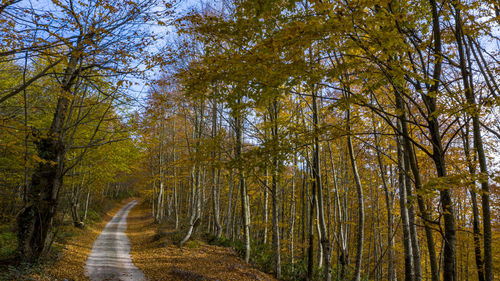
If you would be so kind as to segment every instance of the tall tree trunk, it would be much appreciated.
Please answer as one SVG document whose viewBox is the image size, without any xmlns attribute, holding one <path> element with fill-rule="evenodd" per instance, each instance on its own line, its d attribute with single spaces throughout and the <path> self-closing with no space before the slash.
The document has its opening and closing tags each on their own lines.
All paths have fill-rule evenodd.
<svg viewBox="0 0 500 281">
<path fill-rule="evenodd" d="M 218 194 L 218 184 L 216 176 L 218 174 L 216 170 L 216 158 L 217 154 L 214 146 L 212 154 L 212 191 L 213 213 L 213 217 L 216 230 L 216 239 L 220 238 L 222 234 L 222 227 L 220 223 L 219 211 L 220 207 L 219 199 Z M 213 102 L 212 115 L 212 137 L 215 145 L 215 141 L 217 134 L 217 104 L 214 98 Z"/>
<path fill-rule="evenodd" d="M 307 238 L 308 223 L 308 219 L 309 215 L 308 208 L 309 204 L 307 199 L 308 191 L 308 183 L 306 173 L 306 165 L 304 160 L 302 163 L 302 182 L 301 199 L 302 203 L 301 210 L 301 241 L 303 245 L 306 245 L 308 237 Z M 303 260 L 307 260 L 307 250 L 305 247 L 302 251 L 302 256 Z"/>
<path fill-rule="evenodd" d="M 245 253 L 244 260 L 248 263 L 250 259 L 251 248 L 250 239 L 250 221 L 249 206 L 248 197 L 245 179 L 245 174 L 241 157 L 243 144 L 242 133 L 242 114 L 238 108 L 235 118 L 236 147 L 236 151 L 235 156 L 239 163 L 238 165 L 239 169 L 239 181 L 241 204 L 242 220 L 242 224 L 244 235 Z M 241 99 L 238 99 L 238 104 L 241 104 Z"/>
<path fill-rule="evenodd" d="M 393 195 L 388 186 L 386 176 L 386 167 L 383 163 L 380 151 L 380 148 L 378 136 L 378 132 L 376 130 L 374 123 L 374 136 L 376 148 L 377 161 L 379 166 L 382 184 L 384 191 L 386 205 L 387 219 L 387 233 L 388 231 L 387 240 L 388 253 L 387 262 L 387 281 L 393 281 L 395 276 L 394 255 L 394 249 L 393 228 L 394 222 L 392 210 L 393 199 Z"/>
<path fill-rule="evenodd" d="M 464 50 L 464 46 L 466 42 L 464 37 L 460 12 L 460 8 L 456 5 L 460 2 L 454 4 L 456 12 L 455 17 L 456 29 L 456 39 L 458 47 L 460 66 L 466 99 L 468 105 L 472 111 L 472 121 L 474 146 L 479 162 L 480 171 L 482 175 L 480 178 L 482 193 L 483 225 L 484 239 L 484 276 L 486 280 L 493 280 L 492 243 L 491 223 L 490 202 L 489 194 L 488 171 L 481 133 L 481 130 L 479 116 L 480 109 L 476 101 L 472 85 L 469 81 L 472 81 L 472 72 L 468 70 Z"/>
<path fill-rule="evenodd" d="M 314 220 L 316 209 L 316 202 L 315 198 L 316 190 L 316 185 L 311 184 L 311 190 L 308 195 L 306 192 L 306 198 L 308 198 L 309 206 L 309 213 L 307 223 L 308 244 L 307 259 L 308 264 L 307 269 L 307 273 L 306 280 L 311 281 L 313 280 L 314 262 L 314 230 L 313 228 L 314 224 Z"/>
<path fill-rule="evenodd" d="M 239 224 L 237 224 L 239 217 L 238 219 L 237 213 L 238 201 L 240 194 L 240 185 L 238 181 L 238 185 L 236 188 L 236 194 L 234 198 L 234 204 L 232 213 L 233 213 L 232 217 L 231 226 L 231 238 L 233 241 L 237 238 L 235 234 L 238 234 L 239 237 Z"/>
<path fill-rule="evenodd" d="M 438 177 L 443 178 L 447 176 L 445 157 L 445 152 L 442 145 L 442 139 L 437 112 L 437 100 L 436 98 L 439 88 L 442 70 L 442 63 L 443 59 L 442 52 L 441 31 L 437 0 L 429 0 L 431 8 L 432 22 L 432 30 L 434 42 L 433 47 L 434 66 L 431 85 L 428 89 L 429 93 L 422 96 L 428 111 L 428 125 L 433 151 L 432 157 L 435 165 Z M 456 268 L 455 264 L 456 258 L 456 233 L 454 211 L 451 193 L 449 187 L 440 191 L 440 201 L 443 213 L 444 223 L 444 234 L 443 273 L 443 281 L 456 281 Z"/>
<path fill-rule="evenodd" d="M 174 181 L 173 195 L 174 205 L 174 211 L 175 225 L 175 229 L 176 231 L 179 227 L 179 204 L 178 187 L 177 182 L 175 179 Z M 176 177 L 176 173 L 174 173 L 174 180 Z M 176 168 L 173 169 L 176 170 Z"/>
<path fill-rule="evenodd" d="M 338 279 L 343 280 L 345 279 L 346 269 L 348 267 L 348 263 L 349 259 L 347 251 L 347 246 L 344 223 L 344 217 L 345 211 L 342 205 L 336 173 L 330 142 L 327 142 L 327 145 L 330 157 L 331 167 L 333 175 L 334 183 L 334 197 L 335 207 L 337 212 L 337 216 L 336 223 L 338 226 L 337 236 L 338 244 L 338 250 L 339 252 L 338 261 L 340 268 L 338 271 Z"/>
<path fill-rule="evenodd" d="M 83 222 L 79 212 L 80 206 L 80 202 L 81 192 L 83 188 L 85 181 L 85 173 L 83 173 L 83 168 L 84 167 L 80 166 L 80 172 L 78 173 L 82 174 L 82 178 L 81 179 L 80 184 L 76 185 L 73 182 L 72 187 L 71 205 L 71 210 L 73 222 L 74 227 L 83 228 L 84 226 L 84 222 Z"/>
<path fill-rule="evenodd" d="M 273 167 L 272 184 L 272 215 L 273 225 L 272 229 L 273 229 L 272 237 L 273 243 L 274 269 L 277 279 L 281 278 L 281 268 L 280 239 L 279 226 L 278 203 L 279 205 L 278 198 L 278 193 L 277 172 Z"/>
<path fill-rule="evenodd" d="M 317 191 L 319 226 L 320 241 L 323 255 L 324 267 L 324 277 L 326 281 L 330 281 L 332 276 L 331 267 L 331 256 L 330 243 L 326 225 L 324 210 L 323 189 L 321 177 L 320 155 L 319 132 L 319 117 L 317 97 L 315 91 L 313 91 L 312 100 L 313 118 L 314 140 L 313 163 L 312 167 L 313 177 L 313 183 Z"/>
<path fill-rule="evenodd" d="M 269 171 L 266 164 L 265 172 L 264 187 L 264 192 L 263 221 L 264 226 L 263 233 L 263 243 L 267 245 L 268 229 L 268 208 L 269 202 L 268 204 L 269 196 L 268 188 L 269 186 Z"/>
<path fill-rule="evenodd" d="M 270 115 L 270 120 L 272 124 L 271 135 L 272 133 L 272 190 L 271 188 L 272 196 L 272 210 L 273 230 L 272 237 L 273 243 L 274 265 L 274 269 L 277 279 L 281 278 L 281 262 L 280 243 L 279 220 L 278 208 L 279 204 L 278 195 L 278 179 L 279 163 L 278 122 L 278 103 L 276 99 L 275 99 L 272 104 L 269 111 Z"/>
<path fill-rule="evenodd" d="M 413 203 L 409 199 L 413 197 L 411 187 L 411 179 L 409 175 L 410 171 L 409 166 L 409 162 L 408 151 L 403 149 L 404 165 L 404 170 L 406 194 L 408 215 L 408 224 L 410 232 L 411 243 L 412 251 L 412 262 L 414 278 L 415 281 L 421 281 L 422 277 L 421 268 L 421 263 L 420 252 L 417 233 L 416 227 L 415 214 Z M 399 144 L 401 146 L 401 140 Z"/>
<path fill-rule="evenodd" d="M 267 245 L 268 233 L 268 204 L 269 206 L 268 199 L 269 195 L 268 197 L 269 191 L 268 193 L 269 183 L 269 174 L 268 163 L 267 165 L 268 160 L 267 157 L 270 155 L 267 155 L 266 159 L 265 171 L 264 186 L 264 191 L 263 222 L 264 226 L 263 233 L 263 243 Z M 268 130 L 266 127 L 264 130 L 264 139 L 267 140 L 268 138 Z M 266 115 L 264 115 L 264 122 L 266 122 Z"/>
<path fill-rule="evenodd" d="M 178 243 L 181 248 L 190 238 L 192 234 L 200 224 L 201 216 L 201 207 L 202 201 L 201 186 L 201 166 L 197 159 L 200 147 L 200 139 L 202 134 L 203 128 L 204 104 L 202 100 L 198 109 L 195 109 L 194 134 L 195 141 L 194 154 L 191 158 L 194 161 L 191 174 L 191 213 L 189 227 L 187 232 L 184 238 Z M 188 149 L 191 153 L 189 146 L 188 142 Z"/>
<path fill-rule="evenodd" d="M 319 195 L 315 194 L 312 196 L 314 196 L 313 200 L 315 200 L 317 208 L 316 207 L 315 218 L 315 223 L 314 223 L 316 231 L 318 237 L 317 250 L 317 267 L 319 268 L 323 268 L 323 260 L 324 258 L 323 253 L 323 249 L 321 243 L 322 237 L 322 233 L 320 228 L 319 219 L 318 197 L 318 196 Z"/>
<path fill-rule="evenodd" d="M 474 249 L 476 266 L 478 278 L 479 281 L 485 281 L 484 270 L 484 265 L 482 260 L 481 251 L 481 243 L 480 236 L 481 238 L 480 228 L 479 209 L 478 211 L 477 196 L 474 191 L 476 182 L 474 181 L 469 191 L 471 198 L 472 203 L 473 219 L 473 233 Z M 465 132 L 462 133 L 462 137 L 463 145 L 469 171 L 471 175 L 475 175 L 476 171 L 472 161 L 470 153 L 469 134 L 469 125 L 468 121 L 465 125 Z"/>
<path fill-rule="evenodd" d="M 404 104 L 403 99 L 398 89 L 395 89 L 394 93 L 397 107 L 400 112 L 398 119 L 400 119 L 402 140 L 404 148 L 404 151 L 407 151 L 407 155 L 414 180 L 415 187 L 417 191 L 417 201 L 420 213 L 423 220 L 426 237 L 429 260 L 431 271 L 431 281 L 439 281 L 438 264 L 436 256 L 435 245 L 431 225 L 431 217 L 427 210 L 424 200 L 421 194 L 418 194 L 418 190 L 422 190 L 422 185 L 420 173 L 415 154 L 412 144 L 410 140 L 410 136 L 408 128 L 408 124 L 406 116 L 406 108 Z"/>
<path fill-rule="evenodd" d="M 165 123 L 165 116 L 162 114 L 160 124 L 159 140 L 158 163 L 158 178 L 159 176 L 158 183 L 159 189 L 157 197 L 156 210 L 155 221 L 158 222 L 162 221 L 163 217 L 164 203 L 164 187 L 163 164 L 164 157 L 163 148 L 164 139 Z"/>
<path fill-rule="evenodd" d="M 69 110 L 71 89 L 77 76 L 77 67 L 79 59 L 80 46 L 76 46 L 74 52 L 70 55 L 68 64 L 64 72 L 61 87 L 62 94 L 58 97 L 57 104 L 47 135 L 40 137 L 36 144 L 36 148 L 38 156 L 41 160 L 32 175 L 30 188 L 27 192 L 26 204 L 24 205 L 17 218 L 18 232 L 18 252 L 19 260 L 27 262 L 36 262 L 48 251 L 47 247 L 53 219 L 56 214 L 59 201 L 59 196 L 60 190 L 63 184 L 65 157 L 67 144 L 64 139 L 65 133 L 64 125 Z"/>
<path fill-rule="evenodd" d="M 226 224 L 226 237 L 230 237 L 230 236 L 232 232 L 232 218 L 231 216 L 233 212 L 232 209 L 232 197 L 234 184 L 233 175 L 233 169 L 230 169 L 229 174 L 230 172 L 229 179 L 229 184 L 228 203 L 227 209 Z"/>
<path fill-rule="evenodd" d="M 191 213 L 189 227 L 183 239 L 179 243 L 180 248 L 188 241 L 195 230 L 200 223 L 200 202 L 201 198 L 200 189 L 200 179 L 201 169 L 196 163 L 192 169 L 192 186 Z"/>
<path fill-rule="evenodd" d="M 405 281 L 414 281 L 414 270 L 412 249 L 411 244 L 410 229 L 408 216 L 407 199 L 406 179 L 407 175 L 405 173 L 406 169 L 405 165 L 404 156 L 400 140 L 398 140 L 397 148 L 398 158 L 398 179 L 400 202 L 400 213 L 402 222 L 403 236 L 404 255 Z"/>
<path fill-rule="evenodd" d="M 28 165 L 29 147 L 29 139 L 28 116 L 28 109 L 29 107 L 26 87 L 23 91 L 23 98 L 24 118 L 23 122 L 25 134 L 24 139 L 24 156 L 23 160 L 24 168 L 24 181 L 22 195 L 23 204 L 26 204 L 27 200 L 27 191 L 29 190 L 30 180 L 29 178 L 30 174 L 30 169 Z M 28 51 L 26 51 L 24 62 L 23 75 L 22 80 L 23 78 L 23 84 L 26 84 L 26 74 L 28 70 Z M 7 2 L 3 7 L 8 4 L 8 2 L 16 2 L 11 0 Z M 4 8 L 0 8 L 0 14 L 3 9 Z"/>
<path fill-rule="evenodd" d="M 292 177 L 291 196 L 290 215 L 289 228 L 290 226 L 289 235 L 289 250 L 290 254 L 291 264 L 294 264 L 294 229 L 295 225 L 296 209 L 296 205 L 295 207 L 296 202 L 295 195 L 296 185 L 297 167 L 296 169 L 297 163 L 297 156 L 295 152 L 294 154 L 293 159 L 293 173 Z"/>
<path fill-rule="evenodd" d="M 83 220 L 85 222 L 87 218 L 88 209 L 90 200 L 90 187 L 87 187 L 87 193 L 85 207 L 84 211 Z"/>
<path fill-rule="evenodd" d="M 353 175 L 355 181 L 357 194 L 358 206 L 358 225 L 357 248 L 355 266 L 354 272 L 352 280 L 355 281 L 361 281 L 361 268 L 363 247 L 364 231 L 364 206 L 363 191 L 362 186 L 357 167 L 356 161 L 354 155 L 354 151 L 351 136 L 351 131 L 350 124 L 351 120 L 350 115 L 350 108 L 347 111 L 347 130 L 348 134 L 347 138 L 347 142 L 349 154 Z"/>
</svg>

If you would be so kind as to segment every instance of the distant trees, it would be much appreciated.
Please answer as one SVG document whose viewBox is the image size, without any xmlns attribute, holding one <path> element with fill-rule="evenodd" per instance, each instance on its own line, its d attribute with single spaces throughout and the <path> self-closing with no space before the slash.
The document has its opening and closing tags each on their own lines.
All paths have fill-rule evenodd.
<svg viewBox="0 0 500 281">
<path fill-rule="evenodd" d="M 207 156 L 194 159 L 202 170 L 200 179 L 176 173 L 176 187 L 189 186 L 180 182 L 195 184 L 196 188 L 175 190 L 191 204 L 202 197 L 199 222 L 219 238 L 218 217 L 223 218 L 226 238 L 243 240 L 246 259 L 260 259 L 251 250 L 267 251 L 269 229 L 273 237 L 265 267 L 279 277 L 294 279 L 314 279 L 318 268 L 322 268 L 321 279 L 394 280 L 403 276 L 407 280 L 493 280 L 494 266 L 486 265 L 496 252 L 491 246 L 491 225 L 499 224 L 492 215 L 491 197 L 498 198 L 489 187 L 494 167 L 485 155 L 495 153 L 490 141 L 498 128 L 484 125 L 495 120 L 498 100 L 494 71 L 498 66 L 494 56 L 498 49 L 484 42 L 497 39 L 490 29 L 498 27 L 495 11 L 478 2 L 429 1 L 236 1 L 207 5 L 201 13 L 193 11 L 179 21 L 179 35 L 189 41 L 175 54 L 183 63 L 178 62 L 172 83 L 176 87 L 151 98 L 153 102 L 172 95 L 183 97 L 184 110 L 170 113 L 175 117 L 178 131 L 194 132 L 198 123 L 192 116 L 195 112 L 206 126 L 199 134 L 190 133 L 185 145 L 173 144 L 188 156 L 187 144 L 204 143 L 196 153 Z M 202 113 L 197 105 L 217 98 L 217 107 Z M 227 201 L 227 209 L 206 206 L 210 202 Z M 176 169 L 187 170 L 187 162 L 175 161 Z M 217 172 L 212 168 L 215 150 L 222 152 L 217 158 Z M 292 270 L 289 260 L 303 262 Z M 199 52 L 191 52 L 193 45 L 201 47 Z M 476 193 L 481 193 L 481 204 L 477 202 Z M 181 215 L 185 206 L 178 200 Z M 475 253 L 469 253 L 468 247 L 474 247 Z"/>
</svg>

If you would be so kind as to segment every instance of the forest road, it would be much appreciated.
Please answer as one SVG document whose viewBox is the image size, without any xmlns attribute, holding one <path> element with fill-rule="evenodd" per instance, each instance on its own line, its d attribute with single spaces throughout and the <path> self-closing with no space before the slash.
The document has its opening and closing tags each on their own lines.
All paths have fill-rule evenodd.
<svg viewBox="0 0 500 281">
<path fill-rule="evenodd" d="M 129 211 L 139 202 L 135 200 L 129 203 L 122 208 L 117 213 L 107 224 L 92 246 L 92 250 L 87 259 L 84 271 L 85 275 L 92 280 L 119 280 L 128 281 L 145 280 L 143 272 L 133 264 L 130 254 L 130 241 L 125 233 L 127 226 L 127 218 Z"/>
</svg>

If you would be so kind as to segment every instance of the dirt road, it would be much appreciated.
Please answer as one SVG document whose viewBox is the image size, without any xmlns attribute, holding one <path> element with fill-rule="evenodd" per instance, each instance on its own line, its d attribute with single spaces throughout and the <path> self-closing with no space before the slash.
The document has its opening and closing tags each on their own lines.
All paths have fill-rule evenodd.
<svg viewBox="0 0 500 281">
<path fill-rule="evenodd" d="M 84 271 L 85 275 L 92 280 L 127 280 L 134 281 L 139 280 L 144 280 L 144 274 L 134 265 L 130 256 L 130 241 L 125 233 L 127 226 L 127 218 L 129 211 L 139 202 L 133 201 L 123 207 L 108 223 L 102 232 L 93 244 L 91 253 L 88 257 Z"/>
</svg>

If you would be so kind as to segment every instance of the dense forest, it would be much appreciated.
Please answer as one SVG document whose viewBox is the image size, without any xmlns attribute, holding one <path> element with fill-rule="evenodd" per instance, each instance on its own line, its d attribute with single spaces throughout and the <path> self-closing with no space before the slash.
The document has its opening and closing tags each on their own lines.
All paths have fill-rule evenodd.
<svg viewBox="0 0 500 281">
<path fill-rule="evenodd" d="M 67 222 L 76 228 L 84 228 L 112 201 L 134 196 L 149 205 L 155 224 L 170 224 L 182 233 L 176 243 L 181 248 L 198 233 L 209 237 L 210 243 L 233 247 L 248 263 L 283 280 L 321 280 L 492 281 L 500 277 L 500 28 L 500 4 L 495 0 L 232 0 L 204 1 L 108 0 L 0 0 L 0 259 L 20 265 L 44 263 Z"/>
</svg>

